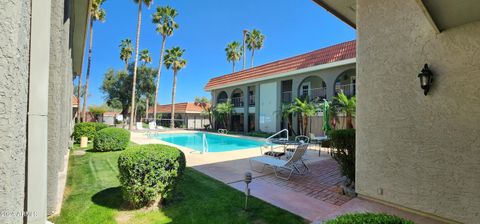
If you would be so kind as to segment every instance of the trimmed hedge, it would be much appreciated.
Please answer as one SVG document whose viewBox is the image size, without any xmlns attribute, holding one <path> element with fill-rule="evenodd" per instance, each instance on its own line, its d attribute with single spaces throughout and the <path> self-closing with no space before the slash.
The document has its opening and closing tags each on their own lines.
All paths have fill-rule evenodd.
<svg viewBox="0 0 480 224">
<path fill-rule="evenodd" d="M 161 202 L 170 196 L 171 192 L 183 174 L 186 166 L 185 156 L 183 152 L 173 147 L 157 144 L 150 144 L 146 145 L 139 145 L 131 146 L 120 154 L 118 161 L 119 175 L 119 179 L 122 186 L 122 191 L 124 199 L 134 208 L 139 208 L 145 206 L 149 206 L 157 200 Z"/>
<path fill-rule="evenodd" d="M 330 131 L 328 135 L 331 141 L 330 140 L 331 145 L 335 150 L 333 153 L 333 158 L 340 164 L 341 170 L 342 175 L 346 176 L 350 181 L 355 181 L 355 129 L 345 129 L 343 130 L 336 130 Z"/>
<path fill-rule="evenodd" d="M 373 224 L 413 224 L 414 222 L 391 215 L 386 214 L 364 213 L 359 213 L 357 214 L 348 214 L 340 216 L 332 220 L 329 220 L 324 223 L 327 224 L 366 224 L 364 223 Z"/>
<path fill-rule="evenodd" d="M 75 124 L 73 133 L 72 134 L 73 140 L 74 138 L 75 143 L 80 143 L 80 140 L 82 136 L 88 137 L 89 140 L 94 140 L 95 137 L 98 131 L 110 127 L 106 124 L 93 122 L 83 122 L 85 123 L 81 123 Z"/>
<path fill-rule="evenodd" d="M 94 140 L 93 148 L 98 151 L 113 151 L 124 150 L 128 145 L 130 141 L 130 132 L 124 129 L 120 128 L 115 128 L 111 127 L 113 128 L 106 128 L 99 131 L 98 131 Z"/>
</svg>

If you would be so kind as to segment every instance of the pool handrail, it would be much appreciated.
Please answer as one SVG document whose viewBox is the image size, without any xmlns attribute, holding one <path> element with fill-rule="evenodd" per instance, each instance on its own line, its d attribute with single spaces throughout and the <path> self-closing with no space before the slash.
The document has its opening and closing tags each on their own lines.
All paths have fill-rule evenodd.
<svg viewBox="0 0 480 224">
<path fill-rule="evenodd" d="M 266 139 L 266 143 L 272 144 L 271 139 L 280 134 L 284 132 L 288 133 L 287 134 L 287 137 L 285 138 L 281 138 L 280 136 L 279 140 L 287 140 L 287 142 L 289 137 L 289 133 L 288 129 L 284 129 L 270 136 Z"/>
<path fill-rule="evenodd" d="M 208 142 L 206 136 L 206 135 L 207 134 L 203 133 L 202 145 L 203 149 L 203 153 L 209 152 L 208 151 Z"/>
</svg>

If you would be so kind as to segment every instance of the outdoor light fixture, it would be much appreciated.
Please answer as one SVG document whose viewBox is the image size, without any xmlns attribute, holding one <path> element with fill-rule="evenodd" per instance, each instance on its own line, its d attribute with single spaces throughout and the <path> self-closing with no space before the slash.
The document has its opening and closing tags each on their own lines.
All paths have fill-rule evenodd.
<svg viewBox="0 0 480 224">
<path fill-rule="evenodd" d="M 428 91 L 429 92 L 431 85 L 433 81 L 433 74 L 430 69 L 429 70 L 428 64 L 425 64 L 421 72 L 421 73 L 418 74 L 418 78 L 420 79 L 420 83 L 421 87 L 424 91 L 424 95 L 427 95 Z"/>
<path fill-rule="evenodd" d="M 246 172 L 244 176 L 244 182 L 246 183 L 245 192 L 245 197 L 246 195 L 245 202 L 245 210 L 247 210 L 248 196 L 250 195 L 249 182 L 250 184 L 252 180 L 252 176 L 251 172 Z"/>
</svg>

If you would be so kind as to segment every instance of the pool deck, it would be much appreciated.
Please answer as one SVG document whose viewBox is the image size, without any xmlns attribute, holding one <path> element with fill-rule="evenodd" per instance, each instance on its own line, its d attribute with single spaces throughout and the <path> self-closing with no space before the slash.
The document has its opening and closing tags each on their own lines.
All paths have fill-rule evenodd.
<svg viewBox="0 0 480 224">
<path fill-rule="evenodd" d="M 409 219 L 417 223 L 442 223 L 437 221 L 392 207 L 358 197 L 352 198 L 339 194 L 338 185 L 343 181 L 337 164 L 325 151 L 318 157 L 318 149 L 308 150 L 305 157 L 311 171 L 304 175 L 293 175 L 289 181 L 276 178 L 272 170 L 266 168 L 264 174 L 250 170 L 249 158 L 260 156 L 260 149 L 256 148 L 223 152 L 214 152 L 201 154 L 194 150 L 156 139 L 148 138 L 145 132 L 132 132 L 131 140 L 138 144 L 163 144 L 177 147 L 185 153 L 187 165 L 238 190 L 243 191 L 245 186 L 243 178 L 245 172 L 250 171 L 254 179 L 250 185 L 252 195 L 270 203 L 300 216 L 313 223 L 319 223 L 342 214 L 356 212 L 382 212 L 392 214 Z M 163 132 L 168 134 L 177 133 L 191 133 L 192 131 L 179 130 Z M 256 140 L 265 140 L 260 138 L 241 136 L 241 137 Z M 234 137 L 239 136 L 228 135 Z"/>
</svg>

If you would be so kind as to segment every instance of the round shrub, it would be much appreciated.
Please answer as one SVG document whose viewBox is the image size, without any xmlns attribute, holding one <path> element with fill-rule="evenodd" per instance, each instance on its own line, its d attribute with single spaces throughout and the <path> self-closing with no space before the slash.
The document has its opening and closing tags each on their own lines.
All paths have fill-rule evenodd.
<svg viewBox="0 0 480 224">
<path fill-rule="evenodd" d="M 105 128 L 109 127 L 107 124 L 91 122 L 83 122 L 85 123 L 81 123 L 75 124 L 74 129 L 72 136 L 75 142 L 79 143 L 82 136 L 87 137 L 88 137 L 89 140 L 93 140 L 95 137 L 97 132 Z"/>
<path fill-rule="evenodd" d="M 120 128 L 106 128 L 97 132 L 96 136 L 94 140 L 94 149 L 98 151 L 114 151 L 123 150 L 128 146 L 130 139 L 130 132 L 124 129 Z"/>
<path fill-rule="evenodd" d="M 165 199 L 169 197 L 175 186 L 183 174 L 186 165 L 184 153 L 176 148 L 164 145 L 154 144 L 140 145 L 131 146 L 120 154 L 118 161 L 119 174 L 119 179 L 122 186 L 122 191 L 124 199 L 134 208 L 139 208 L 145 206 L 149 206 L 157 200 L 161 202 Z"/>
<path fill-rule="evenodd" d="M 356 214 L 349 214 L 343 215 L 331 220 L 326 221 L 325 223 L 328 224 L 366 224 L 364 223 L 373 224 L 413 224 L 413 222 L 408 220 L 403 219 L 396 216 L 385 214 L 363 213 L 358 213 Z"/>
<path fill-rule="evenodd" d="M 342 130 L 333 130 L 329 132 L 328 137 L 329 135 L 331 145 L 335 150 L 333 153 L 333 157 L 340 165 L 342 175 L 346 176 L 350 181 L 355 181 L 355 133 L 355 129 L 346 129 Z"/>
</svg>

